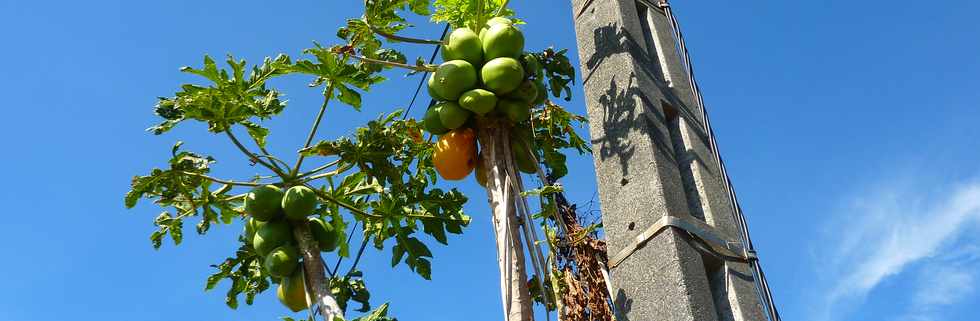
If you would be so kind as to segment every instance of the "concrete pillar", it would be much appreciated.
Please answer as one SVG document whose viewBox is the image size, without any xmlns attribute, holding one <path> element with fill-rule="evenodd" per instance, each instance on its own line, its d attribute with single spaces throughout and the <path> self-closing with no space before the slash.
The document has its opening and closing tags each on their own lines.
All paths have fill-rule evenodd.
<svg viewBox="0 0 980 321">
<path fill-rule="evenodd" d="M 728 197 L 711 150 L 701 116 L 668 20 L 659 8 L 650 8 L 634 0 L 572 0 L 586 103 L 588 110 L 603 221 L 610 256 L 625 248 L 636 236 L 663 216 L 670 215 L 692 220 L 729 240 L 740 240 Z M 671 227 L 658 234 L 618 266 L 610 271 L 619 320 L 643 321 L 648 320 L 765 320 L 748 264 L 724 261 L 694 249 L 687 233 Z"/>
</svg>

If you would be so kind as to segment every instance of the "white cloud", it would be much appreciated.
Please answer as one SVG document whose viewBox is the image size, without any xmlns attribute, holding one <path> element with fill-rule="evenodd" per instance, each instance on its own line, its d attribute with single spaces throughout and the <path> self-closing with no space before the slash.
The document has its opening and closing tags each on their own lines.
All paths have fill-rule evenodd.
<svg viewBox="0 0 980 321">
<path fill-rule="evenodd" d="M 940 305 L 949 305 L 955 303 L 961 298 L 971 293 L 976 276 L 972 271 L 959 267 L 935 267 L 931 272 L 924 274 L 923 280 L 920 285 L 920 291 L 917 292 L 916 299 L 917 305 L 924 308 Z"/>
<path fill-rule="evenodd" d="M 956 242 L 963 230 L 980 222 L 980 180 L 946 189 L 931 189 L 921 183 L 892 181 L 879 187 L 857 192 L 860 197 L 830 224 L 828 242 L 820 245 L 829 249 L 824 255 L 830 258 L 824 268 L 831 284 L 824 290 L 823 304 L 815 310 L 817 320 L 841 319 L 834 316 L 862 303 L 870 291 L 892 276 L 905 272 L 914 264 L 927 265 L 938 259 L 936 254 L 949 250 L 955 251 L 963 246 Z M 921 279 L 932 286 L 922 286 L 912 299 L 915 303 L 908 314 L 909 319 L 925 320 L 933 306 L 951 304 L 969 292 L 961 284 L 973 286 L 977 278 L 972 269 L 961 265 L 948 265 L 943 274 L 922 274 Z"/>
<path fill-rule="evenodd" d="M 903 319 L 919 321 L 939 320 L 942 309 L 956 304 L 975 293 L 976 283 L 980 277 L 977 273 L 980 268 L 980 248 L 974 245 L 967 245 L 955 251 L 931 260 L 919 270 L 919 279 L 911 305 Z"/>
</svg>

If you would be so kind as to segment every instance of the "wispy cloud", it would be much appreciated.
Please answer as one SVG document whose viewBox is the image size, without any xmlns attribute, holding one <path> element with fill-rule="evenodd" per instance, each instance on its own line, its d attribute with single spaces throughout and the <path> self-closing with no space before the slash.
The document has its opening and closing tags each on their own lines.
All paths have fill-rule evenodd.
<svg viewBox="0 0 980 321">
<path fill-rule="evenodd" d="M 925 264 L 938 259 L 937 253 L 960 248 L 956 241 L 965 229 L 980 223 L 980 180 L 954 186 L 931 186 L 909 181 L 890 181 L 857 193 L 865 196 L 854 200 L 829 226 L 829 241 L 822 245 L 830 251 L 821 254 L 828 257 L 826 269 L 830 284 L 824 291 L 823 302 L 815 316 L 817 320 L 839 319 L 835 314 L 844 312 L 864 302 L 868 293 L 891 276 L 908 272 L 910 265 Z M 933 285 L 916 292 L 912 309 L 908 315 L 909 319 L 926 320 L 932 306 L 949 304 L 967 292 L 960 284 L 974 285 L 977 277 L 969 268 L 957 269 L 950 264 L 943 275 L 923 274 L 920 279 Z"/>
<path fill-rule="evenodd" d="M 968 245 L 957 250 L 933 259 L 921 269 L 911 305 L 902 319 L 913 321 L 928 321 L 939 320 L 941 311 L 946 307 L 959 303 L 964 299 L 974 294 L 979 275 L 980 265 L 980 248 L 974 245 Z"/>
</svg>

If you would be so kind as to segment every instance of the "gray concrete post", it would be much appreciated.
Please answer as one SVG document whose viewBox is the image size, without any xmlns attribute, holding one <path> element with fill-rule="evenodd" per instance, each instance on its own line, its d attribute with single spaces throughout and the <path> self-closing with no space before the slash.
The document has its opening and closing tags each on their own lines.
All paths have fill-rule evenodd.
<svg viewBox="0 0 980 321">
<path fill-rule="evenodd" d="M 678 52 L 669 22 L 659 8 L 650 8 L 634 0 L 572 0 L 584 88 L 588 113 L 603 220 L 610 256 L 627 246 L 634 237 L 665 215 L 689 218 L 730 240 L 740 240 L 736 223 L 708 141 L 682 59 Z M 610 270 L 618 319 L 623 321 L 678 320 L 761 321 L 765 318 L 748 264 L 724 261 L 694 249 L 686 233 L 671 227 L 658 234 L 618 266 Z"/>
</svg>

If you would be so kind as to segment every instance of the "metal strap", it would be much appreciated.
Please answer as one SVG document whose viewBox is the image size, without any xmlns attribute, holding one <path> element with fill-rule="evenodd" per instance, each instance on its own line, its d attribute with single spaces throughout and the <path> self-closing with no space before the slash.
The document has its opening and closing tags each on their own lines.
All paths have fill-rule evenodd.
<svg viewBox="0 0 980 321">
<path fill-rule="evenodd" d="M 617 267 L 621 263 L 632 254 L 644 246 L 652 238 L 668 227 L 678 228 L 703 241 L 713 250 L 730 257 L 736 257 L 746 261 L 756 259 L 755 253 L 750 253 L 741 246 L 740 242 L 730 241 L 720 236 L 714 232 L 703 228 L 685 218 L 667 215 L 658 220 L 640 234 L 634 237 L 632 241 L 609 260 L 609 265 L 610 269 Z"/>
</svg>

